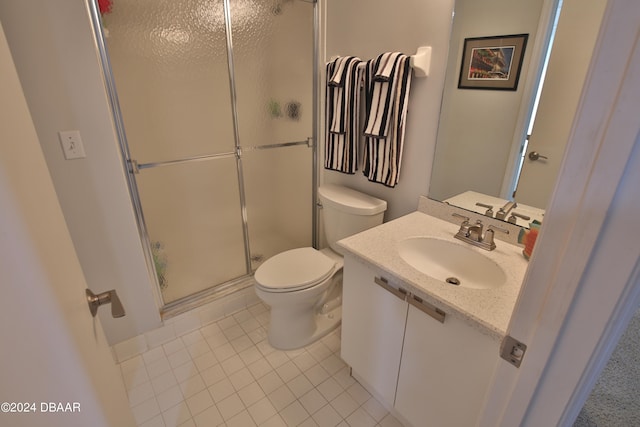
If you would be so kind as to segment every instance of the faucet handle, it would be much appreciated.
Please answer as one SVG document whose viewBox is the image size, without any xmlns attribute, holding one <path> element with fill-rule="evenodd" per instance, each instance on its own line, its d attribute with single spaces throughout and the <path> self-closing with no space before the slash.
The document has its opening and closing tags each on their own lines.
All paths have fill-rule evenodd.
<svg viewBox="0 0 640 427">
<path fill-rule="evenodd" d="M 493 217 L 494 212 L 493 211 L 493 206 L 491 205 L 486 204 L 478 202 L 474 205 L 481 207 L 483 207 L 487 209 L 484 214 L 484 215 L 489 217 Z"/>
<path fill-rule="evenodd" d="M 497 231 L 501 232 L 505 234 L 509 234 L 509 230 L 504 228 L 493 225 L 489 225 L 483 239 L 484 244 L 489 247 L 489 250 L 493 250 L 496 246 L 494 240 L 494 232 Z"/>
<path fill-rule="evenodd" d="M 531 219 L 529 216 L 518 213 L 512 210 L 511 215 L 508 219 L 508 222 L 514 224 L 518 223 L 517 222 L 517 218 L 520 218 L 526 221 L 530 220 Z"/>
<path fill-rule="evenodd" d="M 505 234 L 509 234 L 509 230 L 505 228 L 500 227 L 492 224 L 487 227 L 488 230 L 486 231 L 493 230 L 501 232 Z"/>
</svg>

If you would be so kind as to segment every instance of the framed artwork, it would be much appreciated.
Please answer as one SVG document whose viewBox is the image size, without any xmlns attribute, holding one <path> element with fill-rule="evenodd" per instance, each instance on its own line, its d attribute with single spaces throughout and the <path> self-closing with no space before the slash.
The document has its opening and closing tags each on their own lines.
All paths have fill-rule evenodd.
<svg viewBox="0 0 640 427">
<path fill-rule="evenodd" d="M 465 38 L 458 87 L 464 89 L 508 90 L 513 91 L 517 90 L 518 82 L 527 42 L 528 34 L 470 38 Z"/>
</svg>

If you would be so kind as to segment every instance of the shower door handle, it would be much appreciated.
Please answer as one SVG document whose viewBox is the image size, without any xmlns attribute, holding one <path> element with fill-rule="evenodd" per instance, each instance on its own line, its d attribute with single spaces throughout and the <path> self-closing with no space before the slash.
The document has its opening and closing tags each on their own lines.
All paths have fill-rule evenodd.
<svg viewBox="0 0 640 427">
<path fill-rule="evenodd" d="M 90 311 L 93 317 L 95 317 L 99 306 L 106 304 L 111 304 L 111 312 L 113 317 L 117 318 L 125 316 L 125 310 L 115 290 L 106 291 L 97 295 L 93 293 L 89 288 L 85 291 Z"/>
</svg>

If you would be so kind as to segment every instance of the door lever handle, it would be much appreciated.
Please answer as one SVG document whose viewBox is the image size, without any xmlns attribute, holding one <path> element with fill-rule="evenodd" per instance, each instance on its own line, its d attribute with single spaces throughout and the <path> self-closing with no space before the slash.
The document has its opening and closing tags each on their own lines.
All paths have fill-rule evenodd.
<svg viewBox="0 0 640 427">
<path fill-rule="evenodd" d="M 531 151 L 528 155 L 529 159 L 533 161 L 535 161 L 541 159 L 548 160 L 548 157 L 541 155 L 537 152 L 535 151 Z"/>
<path fill-rule="evenodd" d="M 99 306 L 111 303 L 111 313 L 114 318 L 117 318 L 125 316 L 125 310 L 115 290 L 106 291 L 97 295 L 93 293 L 90 289 L 86 289 L 87 300 L 91 314 L 95 318 Z"/>
</svg>

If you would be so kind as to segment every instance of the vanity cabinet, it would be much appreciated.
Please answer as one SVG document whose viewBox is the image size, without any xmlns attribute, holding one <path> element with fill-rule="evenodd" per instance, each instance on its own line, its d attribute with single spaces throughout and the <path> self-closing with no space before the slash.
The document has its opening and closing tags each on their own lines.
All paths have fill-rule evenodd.
<svg viewBox="0 0 640 427">
<path fill-rule="evenodd" d="M 408 293 L 403 293 L 400 285 L 382 282 L 388 289 L 381 285 L 379 276 L 356 258 L 345 256 L 343 294 L 342 356 L 366 388 L 394 409 L 399 418 L 413 426 L 474 426 L 483 403 L 485 394 L 499 358 L 499 342 L 480 332 L 454 316 L 441 316 L 441 311 L 422 303 L 420 299 Z"/>
<path fill-rule="evenodd" d="M 389 407 L 393 406 L 402 350 L 403 337 L 408 308 L 407 303 L 393 293 L 380 286 L 375 286 L 376 275 L 361 263 L 347 256 L 343 273 L 343 296 L 341 358 L 351 366 L 352 370 L 365 386 L 376 392 L 376 397 L 382 399 L 383 403 Z"/>
</svg>

